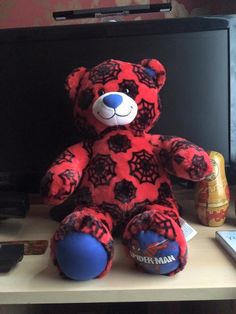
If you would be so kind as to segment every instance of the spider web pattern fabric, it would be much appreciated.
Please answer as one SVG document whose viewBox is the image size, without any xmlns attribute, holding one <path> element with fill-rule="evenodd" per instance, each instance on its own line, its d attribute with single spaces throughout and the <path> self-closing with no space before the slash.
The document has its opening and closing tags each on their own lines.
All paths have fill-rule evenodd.
<svg viewBox="0 0 236 314">
<path fill-rule="evenodd" d="M 96 155 L 88 170 L 89 178 L 89 180 L 93 183 L 96 188 L 100 185 L 109 185 L 110 182 L 112 178 L 116 175 L 115 170 L 115 163 L 109 155 L 103 155 L 100 154 Z"/>
<path fill-rule="evenodd" d="M 159 176 L 157 163 L 153 155 L 149 154 L 147 151 L 143 150 L 138 152 L 133 153 L 132 160 L 129 160 L 130 170 L 130 174 L 136 177 L 138 180 L 140 184 L 147 182 L 154 184 L 156 180 Z"/>
<path fill-rule="evenodd" d="M 155 118 L 157 118 L 154 107 L 154 103 L 147 102 L 146 100 L 142 99 L 138 105 L 139 111 L 138 109 L 138 114 L 135 120 L 131 123 L 130 127 L 134 130 L 135 134 L 140 136 L 144 130 L 151 126 L 154 119 Z"/>
<path fill-rule="evenodd" d="M 110 81 L 115 80 L 116 80 L 121 70 L 119 65 L 117 62 L 110 60 L 105 63 L 97 66 L 91 71 L 89 77 L 91 81 L 95 84 L 97 84 L 99 83 L 104 85 L 105 84 Z"/>
<path fill-rule="evenodd" d="M 133 71 L 137 76 L 140 82 L 141 82 L 146 85 L 150 88 L 155 88 L 156 86 L 154 81 L 151 76 L 147 74 L 147 73 L 142 66 L 138 65 L 133 65 Z"/>
<path fill-rule="evenodd" d="M 185 239 L 183 234 L 179 226 L 169 215 L 170 210 L 166 215 L 164 212 L 164 207 L 160 206 L 158 210 L 153 210 L 151 209 L 135 216 L 128 224 L 125 230 L 123 238 L 124 243 L 126 246 L 128 252 L 133 244 L 133 240 L 138 233 L 142 231 L 150 230 L 155 232 L 163 237 L 172 241 L 176 241 L 179 245 L 180 250 L 179 259 L 180 264 L 178 268 L 168 274 L 169 276 L 173 275 L 179 271 L 183 269 L 186 264 L 187 260 L 187 247 Z"/>
</svg>

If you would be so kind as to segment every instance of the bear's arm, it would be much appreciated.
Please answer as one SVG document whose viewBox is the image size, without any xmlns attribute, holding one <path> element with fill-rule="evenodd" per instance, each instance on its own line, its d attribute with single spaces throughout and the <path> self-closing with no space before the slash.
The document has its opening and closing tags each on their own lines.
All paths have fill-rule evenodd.
<svg viewBox="0 0 236 314">
<path fill-rule="evenodd" d="M 206 151 L 202 148 L 183 138 L 171 136 L 157 135 L 151 135 L 151 143 L 155 146 L 155 150 L 158 157 L 162 165 L 168 173 L 172 174 L 178 177 L 193 181 L 199 181 L 203 179 L 207 176 L 212 172 L 212 167 L 211 162 L 209 156 Z"/>
<path fill-rule="evenodd" d="M 65 201 L 74 191 L 78 185 L 82 176 L 83 172 L 87 165 L 89 161 L 88 153 L 80 144 L 76 144 L 66 149 L 53 163 L 47 171 L 41 182 L 41 192 L 44 199 L 45 203 L 53 205 L 58 205 Z"/>
</svg>

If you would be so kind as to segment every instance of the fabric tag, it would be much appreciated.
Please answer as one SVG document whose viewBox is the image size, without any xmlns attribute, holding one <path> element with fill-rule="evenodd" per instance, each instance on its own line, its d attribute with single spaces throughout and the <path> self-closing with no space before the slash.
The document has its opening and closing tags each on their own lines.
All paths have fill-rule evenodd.
<svg viewBox="0 0 236 314">
<path fill-rule="evenodd" d="M 181 227 L 182 230 L 184 235 L 187 242 L 193 238 L 197 233 L 197 231 L 192 227 L 181 217 L 179 219 Z"/>
</svg>

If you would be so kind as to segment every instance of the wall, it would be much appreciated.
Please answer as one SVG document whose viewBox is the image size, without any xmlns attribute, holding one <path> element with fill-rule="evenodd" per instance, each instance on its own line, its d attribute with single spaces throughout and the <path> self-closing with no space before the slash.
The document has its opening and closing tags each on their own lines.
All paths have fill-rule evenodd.
<svg viewBox="0 0 236 314">
<path fill-rule="evenodd" d="M 0 0 L 0 28 L 27 27 L 53 25 L 80 23 L 87 23 L 92 21 L 89 18 L 82 21 L 55 22 L 52 16 L 52 11 L 58 11 L 78 9 L 83 9 L 99 7 L 116 6 L 127 5 L 148 4 L 150 1 L 144 0 Z M 203 15 L 222 14 L 227 13 L 229 14 L 236 13 L 236 0 L 173 0 L 172 3 L 173 9 L 171 13 L 162 14 L 158 13 L 151 15 L 133 16 L 132 19 L 159 18 L 164 18 L 181 17 Z M 159 0 L 159 2 L 166 2 L 166 0 Z M 153 3 L 158 3 L 158 1 L 151 1 Z"/>
</svg>

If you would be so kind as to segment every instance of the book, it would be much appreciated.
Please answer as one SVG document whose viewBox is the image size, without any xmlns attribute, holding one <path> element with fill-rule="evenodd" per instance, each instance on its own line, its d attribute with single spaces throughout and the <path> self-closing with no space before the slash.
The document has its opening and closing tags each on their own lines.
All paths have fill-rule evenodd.
<svg viewBox="0 0 236 314">
<path fill-rule="evenodd" d="M 215 235 L 216 239 L 226 250 L 233 258 L 236 262 L 236 230 L 225 230 L 221 231 L 216 231 Z"/>
</svg>

